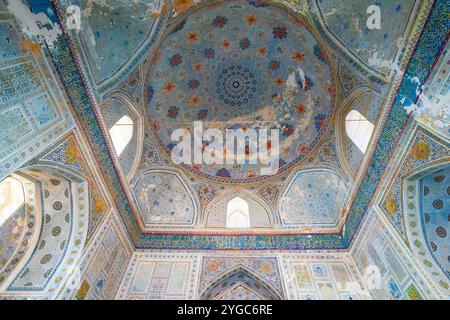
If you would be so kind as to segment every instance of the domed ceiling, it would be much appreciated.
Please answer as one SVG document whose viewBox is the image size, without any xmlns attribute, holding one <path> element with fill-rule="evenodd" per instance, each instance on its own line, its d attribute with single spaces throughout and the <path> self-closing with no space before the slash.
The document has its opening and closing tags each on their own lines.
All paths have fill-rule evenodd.
<svg viewBox="0 0 450 320">
<path fill-rule="evenodd" d="M 301 160 L 316 144 L 326 128 L 334 109 L 334 83 L 327 56 L 314 36 L 300 20 L 279 7 L 250 1 L 225 1 L 202 7 L 188 16 L 180 17 L 162 42 L 154 64 L 149 70 L 146 82 L 148 114 L 153 132 L 169 156 L 174 145 L 171 135 L 174 130 L 184 128 L 193 133 L 194 121 L 202 121 L 204 131 L 210 128 L 218 129 L 225 134 L 226 129 L 279 129 L 280 156 L 278 172 L 282 172 Z M 260 173 L 260 164 L 183 165 L 188 169 L 204 177 L 225 182 L 247 182 L 264 178 Z"/>
<path fill-rule="evenodd" d="M 145 148 L 136 152 L 136 164 L 142 159 L 143 166 L 133 178 L 125 177 L 107 135 L 105 124 L 99 116 L 97 97 L 91 94 L 101 87 L 91 88 L 76 57 L 79 48 L 71 45 L 71 35 L 63 31 L 50 41 L 46 38 L 46 56 L 50 57 L 68 97 L 81 132 L 92 152 L 93 167 L 110 193 L 136 248 L 173 249 L 342 249 L 350 246 L 365 215 L 375 202 L 373 196 L 389 172 L 391 156 L 410 118 L 403 107 L 419 98 L 417 88 L 426 83 L 448 37 L 448 7 L 444 1 L 433 2 L 433 6 L 424 5 L 417 17 L 420 23 L 411 24 L 414 35 L 404 34 L 403 60 L 392 68 L 403 67 L 403 79 L 396 77 L 384 84 L 374 80 L 364 66 L 347 55 L 349 50 L 340 50 L 332 37 L 323 32 L 312 9 L 318 1 L 303 1 L 297 17 L 288 13 L 282 7 L 263 1 L 210 1 L 199 3 L 176 16 L 160 29 L 163 36 L 153 40 L 158 51 L 150 58 L 141 50 L 143 62 L 122 85 L 133 86 L 140 78 L 141 72 L 147 73 L 145 83 L 148 130 L 154 133 L 154 137 L 146 133 L 139 137 Z M 203 120 L 204 129 L 215 127 L 222 131 L 228 128 L 278 128 L 281 133 L 281 147 L 280 172 L 287 171 L 270 182 L 243 186 L 217 185 L 191 173 L 184 175 L 170 166 L 171 132 L 179 128 L 192 128 L 193 121 Z M 324 192 L 324 199 L 333 197 L 346 186 L 351 192 L 344 210 L 338 210 L 342 218 L 337 230 L 298 229 L 296 221 L 305 221 L 295 203 L 298 196 L 309 200 L 303 204 L 311 217 L 321 211 L 335 213 L 335 204 L 330 205 L 330 211 L 313 197 L 320 191 L 302 192 L 301 186 L 310 187 L 308 170 L 320 166 L 338 172 L 341 164 L 347 160 L 343 153 L 339 123 L 342 114 L 356 102 L 363 89 L 373 90 L 386 97 L 375 138 L 358 176 L 351 175 L 349 183 L 336 178 L 328 195 Z M 237 193 L 246 191 L 278 213 L 279 196 L 295 198 L 288 204 L 289 215 L 274 215 L 274 229 L 235 234 L 204 228 L 208 210 L 222 197 L 230 195 L 230 190 Z M 205 178 L 228 182 L 254 181 L 260 179 L 258 167 L 250 165 L 207 166 L 187 167 Z M 64 13 L 58 5 L 29 1 L 35 15 L 42 12 L 55 26 L 55 33 L 65 29 L 60 20 Z M 335 95 L 343 110 L 339 110 L 335 130 L 325 132 L 334 111 Z M 176 202 L 184 209 L 183 221 L 174 210 L 159 212 L 158 208 L 167 207 Z M 173 13 L 170 2 L 164 2 L 167 8 L 160 13 L 165 17 Z M 322 215 L 314 220 L 327 224 L 336 221 Z M 111 94 L 125 99 L 121 86 Z M 127 101 L 127 106 L 140 107 L 140 100 Z M 324 11 L 328 22 L 333 21 L 331 9 Z M 29 38 L 35 42 L 43 34 L 34 32 Z M 322 181 L 323 171 L 317 181 L 325 188 L 331 186 Z M 138 59 L 131 58 L 126 63 L 137 67 Z M 3 169 L 16 165 L 7 158 Z M 164 152 L 155 145 L 155 136 L 164 147 Z M 38 153 L 33 148 L 26 149 L 26 156 Z M 340 79 L 339 89 L 334 78 L 338 71 Z M 102 32 L 99 37 L 106 40 L 110 34 Z M 133 200 L 137 188 L 142 198 Z M 159 228 L 164 223 L 178 229 Z M 136 112 L 138 124 L 142 123 L 140 112 Z M 294 225 L 283 230 L 283 222 Z M 109 86 L 121 77 L 113 76 Z M 296 174 L 288 172 L 296 164 Z M 328 59 L 325 50 L 329 50 L 332 60 Z M 114 47 L 118 42 L 104 42 Z M 157 223 L 151 230 L 144 227 Z M 169 189 L 178 196 L 169 196 Z M 136 187 L 140 177 L 144 181 Z M 324 143 L 319 151 L 319 140 Z M 159 197 L 158 190 L 166 194 Z M 29 22 L 20 21 L 25 27 Z M 440 228 L 438 237 L 444 234 Z"/>
</svg>

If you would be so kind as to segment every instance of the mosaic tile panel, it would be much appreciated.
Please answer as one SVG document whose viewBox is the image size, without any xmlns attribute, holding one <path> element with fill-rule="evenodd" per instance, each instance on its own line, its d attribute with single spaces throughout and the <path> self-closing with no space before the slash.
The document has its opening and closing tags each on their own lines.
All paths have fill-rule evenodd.
<svg viewBox="0 0 450 320">
<path fill-rule="evenodd" d="M 25 62 L 19 64 L 8 66 L 0 69 L 0 100 L 2 104 L 5 104 L 15 100 L 21 97 L 28 96 L 42 90 L 38 74 L 36 69 L 31 62 Z"/>
</svg>

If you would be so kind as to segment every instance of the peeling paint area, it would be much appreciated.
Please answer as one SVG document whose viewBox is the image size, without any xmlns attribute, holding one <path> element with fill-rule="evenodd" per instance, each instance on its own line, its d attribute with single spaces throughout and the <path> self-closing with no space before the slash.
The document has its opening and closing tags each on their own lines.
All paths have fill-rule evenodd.
<svg viewBox="0 0 450 320">
<path fill-rule="evenodd" d="M 8 0 L 7 8 L 20 24 L 23 33 L 32 41 L 46 43 L 51 49 L 57 40 L 58 35 L 62 34 L 61 30 L 56 22 L 51 20 L 51 17 L 44 12 L 32 12 L 29 7 L 24 4 L 21 0 Z"/>
<path fill-rule="evenodd" d="M 382 73 L 386 74 L 390 72 L 392 68 L 396 69 L 394 61 L 398 51 L 403 45 L 403 35 L 413 9 L 415 1 L 407 0 L 385 1 L 361 0 L 340 1 L 330 0 L 318 0 L 317 4 L 319 8 L 320 14 L 330 32 L 334 34 L 340 42 L 362 60 L 366 64 L 372 68 Z M 370 5 L 377 5 L 380 9 L 380 29 L 374 29 L 372 30 L 367 27 L 367 21 L 372 15 L 366 11 Z"/>
<path fill-rule="evenodd" d="M 428 83 L 423 86 L 423 92 L 421 95 L 417 104 L 413 104 L 406 106 L 407 110 L 413 112 L 418 120 L 433 128 L 438 131 L 440 131 L 445 135 L 450 135 L 450 53 L 449 44 L 442 55 Z"/>
<path fill-rule="evenodd" d="M 97 84 L 113 75 L 135 56 L 146 42 L 154 34 L 155 28 L 163 10 L 163 0 L 157 0 L 148 1 L 138 0 L 114 1 L 96 0 L 77 0 L 69 2 L 70 4 L 79 6 L 81 10 L 81 29 L 78 34 L 82 50 L 84 51 L 90 72 Z"/>
</svg>

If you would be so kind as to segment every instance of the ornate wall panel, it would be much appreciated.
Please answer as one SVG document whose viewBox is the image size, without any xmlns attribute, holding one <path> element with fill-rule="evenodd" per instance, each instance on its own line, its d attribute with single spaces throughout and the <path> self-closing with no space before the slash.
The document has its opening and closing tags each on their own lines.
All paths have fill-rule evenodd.
<svg viewBox="0 0 450 320">
<path fill-rule="evenodd" d="M 51 73 L 51 68 L 47 63 L 47 56 L 39 44 L 31 42 L 23 33 L 4 3 L 0 3 L 0 119 L 0 180 L 4 177 L 53 142 L 73 125 L 72 119 L 58 85 Z"/>
<path fill-rule="evenodd" d="M 379 269 L 381 277 L 381 284 L 380 289 L 371 291 L 373 298 L 378 299 L 408 299 L 415 300 L 443 298 L 433 285 L 431 281 L 412 254 L 395 232 L 391 224 L 384 219 L 380 218 L 381 212 L 375 210 L 371 210 L 365 219 L 357 238 L 352 246 L 352 253 L 357 267 L 363 274 L 369 266 L 375 266 Z"/>
<path fill-rule="evenodd" d="M 167 299 L 171 300 L 178 299 L 196 299 L 197 276 L 199 269 L 199 255 L 194 253 L 146 252 L 136 252 L 133 256 L 117 296 L 118 299 L 136 299 L 140 300 L 145 299 Z"/>
<path fill-rule="evenodd" d="M 362 0 L 342 1 L 338 2 L 331 0 L 308 1 L 315 4 L 320 23 L 323 23 L 324 27 L 327 31 L 341 47 L 348 51 L 366 68 L 379 75 L 387 75 L 395 65 L 395 59 L 409 22 L 414 15 L 414 8 L 416 1 L 405 0 L 401 1 L 397 1 L 373 2 L 369 0 Z M 366 23 L 371 15 L 367 13 L 368 6 L 376 4 L 380 9 L 381 24 L 379 29 L 370 30 Z"/>
<path fill-rule="evenodd" d="M 96 233 L 93 239 L 87 247 L 78 268 L 73 276 L 77 281 L 77 285 L 71 287 L 67 287 L 59 293 L 59 298 L 64 299 L 93 300 L 104 299 L 111 300 L 115 298 L 118 289 L 129 263 L 132 253 L 132 247 L 121 220 L 115 212 L 111 211 L 102 223 Z"/>
<path fill-rule="evenodd" d="M 349 300 L 370 299 L 370 296 L 365 296 L 360 293 L 352 289 L 352 283 L 363 287 L 363 283 L 350 255 L 333 252 L 309 253 L 291 253 L 282 254 L 280 258 L 283 277 L 286 285 L 287 295 L 287 299 L 302 300 L 317 300 L 322 299 L 326 300 L 337 299 Z"/>
<path fill-rule="evenodd" d="M 175 171 L 163 170 L 153 170 L 138 174 L 134 189 L 134 193 L 140 209 L 142 222 L 145 227 L 175 225 L 193 225 L 197 215 L 197 202 L 184 178 Z"/>
<path fill-rule="evenodd" d="M 332 228 L 336 226 L 342 214 L 348 190 L 347 186 L 346 179 L 332 170 L 320 168 L 296 172 L 288 183 L 284 192 L 280 200 L 280 215 L 283 225 L 305 228 Z"/>
</svg>

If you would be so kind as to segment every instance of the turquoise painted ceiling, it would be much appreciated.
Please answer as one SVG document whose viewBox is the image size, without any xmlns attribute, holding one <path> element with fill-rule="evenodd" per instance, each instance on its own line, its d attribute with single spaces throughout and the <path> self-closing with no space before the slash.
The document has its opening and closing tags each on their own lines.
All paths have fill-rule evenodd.
<svg viewBox="0 0 450 320">
<path fill-rule="evenodd" d="M 405 31 L 410 17 L 413 13 L 413 9 L 416 1 L 412 0 L 401 1 L 361 0 L 342 1 L 330 0 L 315 0 L 320 15 L 328 30 L 345 48 L 351 52 L 370 68 L 381 74 L 387 74 L 391 71 L 394 60 L 398 51 L 403 45 Z M 370 5 L 377 5 L 380 9 L 380 29 L 370 30 L 366 25 L 369 15 L 367 11 Z"/>
<path fill-rule="evenodd" d="M 80 0 L 73 0 L 69 4 L 79 6 L 81 10 L 81 30 L 73 33 L 79 41 L 79 45 L 87 68 L 94 81 L 98 85 L 108 82 L 122 73 L 127 73 L 133 66 L 129 63 L 136 63 L 148 49 L 149 45 L 154 44 L 160 30 L 161 24 L 165 19 L 162 9 L 163 1 L 157 0 L 145 1 L 141 0 L 133 1 L 108 1 L 96 0 L 92 1 Z M 64 0 L 64 7 L 68 6 Z"/>
<path fill-rule="evenodd" d="M 282 220 L 285 225 L 301 227 L 304 226 L 320 228 L 331 228 L 336 226 L 345 203 L 347 192 L 348 190 L 344 178 L 329 170 L 314 169 L 309 171 L 304 171 L 296 173 L 287 187 L 280 201 L 280 211 Z"/>
</svg>

